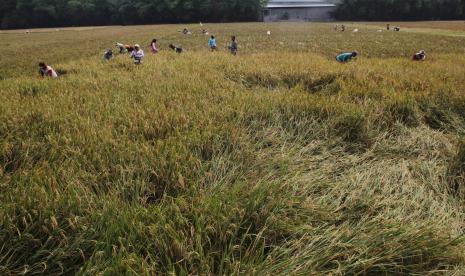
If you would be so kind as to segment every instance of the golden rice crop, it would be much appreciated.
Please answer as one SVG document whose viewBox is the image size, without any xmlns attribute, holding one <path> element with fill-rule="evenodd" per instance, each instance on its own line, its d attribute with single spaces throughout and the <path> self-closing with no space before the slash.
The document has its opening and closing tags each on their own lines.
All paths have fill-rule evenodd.
<svg viewBox="0 0 465 276">
<path fill-rule="evenodd" d="M 204 24 L 218 38 L 220 51 L 211 53 L 198 25 L 188 25 L 195 34 L 186 37 L 178 32 L 184 25 L 117 27 L 19 33 L 1 33 L 0 108 L 0 274 L 80 274 L 84 275 L 227 274 L 281 275 L 286 274 L 369 274 L 464 274 L 465 268 L 463 173 L 465 120 L 464 38 L 407 32 L 378 32 L 370 26 L 361 26 L 359 32 L 333 32 L 332 24 L 288 23 L 271 24 L 249 23 L 245 24 Z M 108 63 L 102 60 L 103 49 L 112 47 L 117 42 L 142 44 L 147 56 L 141 66 L 134 66 L 127 55 L 118 55 Z M 48 62 L 63 74 L 54 80 L 38 78 L 36 64 L 40 59 Z M 359 50 L 360 58 L 347 64 L 339 64 L 333 59 L 337 52 Z M 239 55 L 231 56 L 226 47 L 230 35 L 236 35 L 239 43 Z M 428 61 L 416 63 L 409 59 L 419 49 L 427 50 Z M 166 49 L 169 43 L 181 44 L 187 51 L 179 56 Z M 160 41 L 161 53 L 150 54 L 148 45 L 153 37 Z"/>
</svg>

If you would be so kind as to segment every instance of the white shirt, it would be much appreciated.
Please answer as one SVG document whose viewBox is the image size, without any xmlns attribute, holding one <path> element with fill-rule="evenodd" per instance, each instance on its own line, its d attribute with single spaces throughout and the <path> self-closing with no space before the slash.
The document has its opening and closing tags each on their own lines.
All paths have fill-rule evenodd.
<svg viewBox="0 0 465 276">
<path fill-rule="evenodd" d="M 141 60 L 144 56 L 144 51 L 141 49 L 137 50 L 139 51 L 134 50 L 131 54 L 131 58 L 132 57 L 135 59 Z"/>
<path fill-rule="evenodd" d="M 40 68 L 40 70 L 43 74 L 45 76 L 49 76 L 53 78 L 57 78 L 58 76 L 56 72 L 51 66 L 47 66 L 46 68 Z"/>
</svg>

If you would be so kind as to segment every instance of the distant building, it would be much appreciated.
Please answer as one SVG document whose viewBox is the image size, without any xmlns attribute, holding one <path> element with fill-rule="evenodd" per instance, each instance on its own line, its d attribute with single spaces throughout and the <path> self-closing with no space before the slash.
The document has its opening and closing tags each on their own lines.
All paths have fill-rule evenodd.
<svg viewBox="0 0 465 276">
<path fill-rule="evenodd" d="M 332 14 L 336 8 L 335 1 L 333 0 L 269 0 L 267 5 L 263 12 L 263 18 L 265 22 L 284 21 L 326 21 L 333 20 L 333 16 Z"/>
</svg>

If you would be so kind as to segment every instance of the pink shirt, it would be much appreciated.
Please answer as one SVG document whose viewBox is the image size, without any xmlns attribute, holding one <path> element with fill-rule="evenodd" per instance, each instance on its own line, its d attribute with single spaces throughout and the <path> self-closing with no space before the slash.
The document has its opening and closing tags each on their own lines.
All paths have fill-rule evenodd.
<svg viewBox="0 0 465 276">
<path fill-rule="evenodd" d="M 152 52 L 154 53 L 158 53 L 158 49 L 156 43 L 157 42 L 152 42 L 154 43 L 151 43 Z"/>
</svg>

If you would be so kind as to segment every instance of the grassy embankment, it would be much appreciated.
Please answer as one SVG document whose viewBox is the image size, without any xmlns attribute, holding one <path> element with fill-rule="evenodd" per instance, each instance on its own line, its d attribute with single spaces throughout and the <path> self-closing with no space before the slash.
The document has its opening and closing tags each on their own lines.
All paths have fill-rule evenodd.
<svg viewBox="0 0 465 276">
<path fill-rule="evenodd" d="M 377 32 L 370 27 L 361 28 L 359 33 L 334 33 L 331 24 L 228 24 L 206 26 L 219 37 L 220 53 L 210 53 L 206 48 L 206 37 L 198 34 L 186 37 L 176 32 L 184 26 L 113 27 L 91 30 L 22 34 L 1 34 L 0 107 L 0 274 L 38 273 L 127 274 L 305 274 L 454 273 L 465 273 L 464 206 L 465 144 L 462 138 L 465 131 L 465 38 L 411 33 Z M 165 50 L 155 56 L 149 54 L 142 66 L 136 67 L 123 55 L 108 63 L 101 61 L 102 51 L 117 41 L 147 45 L 153 36 L 158 37 L 164 50 L 170 42 L 180 43 L 189 51 L 179 56 Z M 42 58 L 66 74 L 57 80 L 44 80 L 37 77 L 35 63 Z M 357 61 L 342 65 L 336 63 L 333 56 L 340 51 L 355 49 L 362 54 Z M 234 58 L 223 49 L 230 34 L 238 35 L 240 54 Z M 428 62 L 412 63 L 409 56 L 421 47 L 429 53 Z"/>
</svg>

